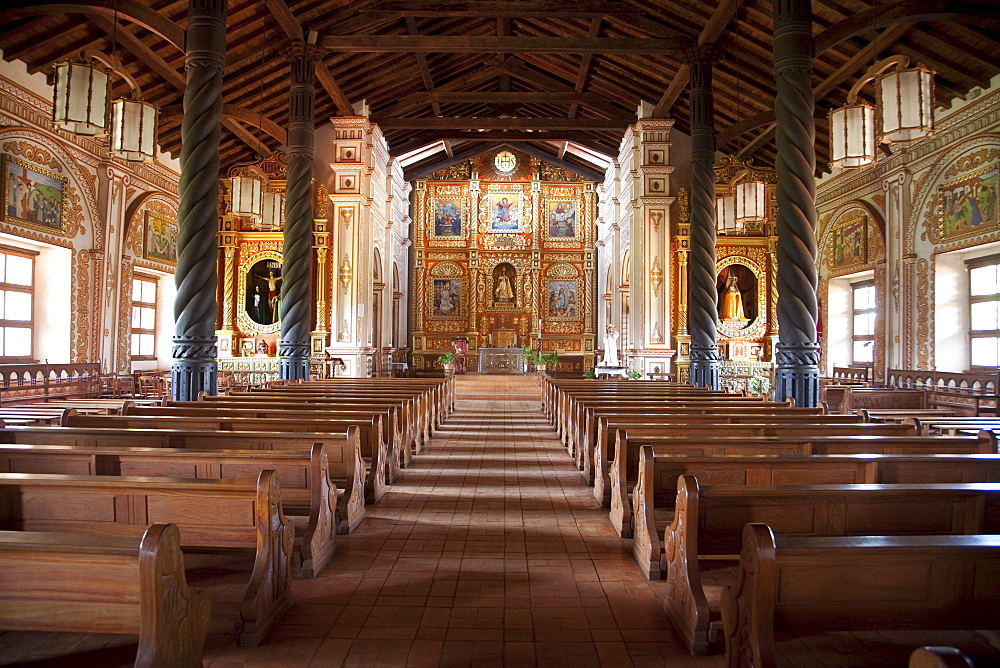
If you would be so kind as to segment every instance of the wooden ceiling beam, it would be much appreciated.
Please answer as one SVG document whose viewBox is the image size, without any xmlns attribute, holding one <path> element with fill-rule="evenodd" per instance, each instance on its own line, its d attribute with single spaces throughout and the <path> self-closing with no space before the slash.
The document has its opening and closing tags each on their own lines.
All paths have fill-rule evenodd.
<svg viewBox="0 0 1000 668">
<path fill-rule="evenodd" d="M 448 157 L 435 156 L 415 164 L 404 170 L 404 180 L 411 181 L 422 178 L 436 171 L 464 161 L 482 153 L 501 146 L 503 142 L 488 142 L 484 143 L 476 143 Z"/>
<path fill-rule="evenodd" d="M 427 94 L 438 95 L 442 93 L 454 92 L 460 89 L 478 85 L 497 76 L 501 70 L 495 66 L 487 66 L 468 75 L 454 79 L 439 86 L 431 93 L 416 93 L 414 98 L 406 97 L 388 107 L 382 108 L 378 113 L 384 116 L 396 116 L 410 111 L 427 103 L 418 97 Z"/>
<path fill-rule="evenodd" d="M 629 124 L 629 120 L 599 119 L 582 119 L 515 117 L 511 118 L 499 117 L 443 117 L 409 118 L 372 116 L 371 121 L 377 124 L 384 130 L 413 129 L 473 130 L 518 130 L 526 128 L 537 130 L 553 130 L 617 131 L 624 130 Z"/>
<path fill-rule="evenodd" d="M 354 113 L 353 106 L 336 81 L 326 64 L 321 60 L 317 60 L 315 67 L 317 81 L 326 92 L 334 103 L 339 113 L 344 116 L 352 116 Z"/>
<path fill-rule="evenodd" d="M 287 144 L 287 133 L 282 127 L 267 117 L 245 108 L 230 104 L 223 104 L 222 116 L 261 130 L 283 145 Z M 183 115 L 183 107 L 180 103 L 160 108 L 159 115 L 161 119 L 181 119 Z"/>
<path fill-rule="evenodd" d="M 545 141 L 571 141 L 607 155 L 617 155 L 617 145 L 605 144 L 586 132 L 572 130 L 537 132 L 513 131 L 484 133 L 456 130 L 430 130 L 411 135 L 391 152 L 397 156 L 436 141 L 461 141 L 466 142 L 479 141 L 511 142 L 520 141 L 524 142 Z"/>
<path fill-rule="evenodd" d="M 991 0 L 905 0 L 877 7 L 874 13 L 865 11 L 832 25 L 815 36 L 815 51 L 818 55 L 848 39 L 870 32 L 873 27 L 884 28 L 897 23 L 910 23 L 936 21 L 969 23 L 996 32 L 1000 32 L 1000 18 L 997 14 L 996 3 Z"/>
<path fill-rule="evenodd" d="M 302 27 L 291 12 L 284 0 L 265 0 L 265 4 L 274 18 L 275 18 L 279 26 L 288 38 L 294 41 L 304 41 L 305 36 Z"/>
<path fill-rule="evenodd" d="M 583 56 L 574 87 L 578 91 L 583 91 L 592 66 L 593 54 L 588 53 Z M 591 38 L 597 38 L 600 30 L 601 22 L 601 18 L 597 17 L 592 20 L 590 30 L 588 36 Z M 578 110 L 578 103 L 573 102 L 567 114 L 567 118 L 574 118 Z"/>
<path fill-rule="evenodd" d="M 609 3 L 592 0 L 586 0 L 567 3 L 561 0 L 507 0 L 503 1 L 487 0 L 472 1 L 468 0 L 449 0 L 433 2 L 427 2 L 423 0 L 384 0 L 373 7 L 361 10 L 362 13 L 376 13 L 406 16 L 437 17 L 491 17 L 530 18 L 598 18 L 604 16 L 623 16 L 630 17 L 640 13 L 640 10 L 621 3 Z"/>
<path fill-rule="evenodd" d="M 430 71 L 426 55 L 423 53 L 416 53 L 415 56 L 424 86 L 427 91 L 434 91 L 434 83 Z M 405 22 L 410 35 L 419 35 L 419 28 L 413 16 L 406 16 Z M 435 116 L 441 116 L 440 104 L 432 100 L 431 104 L 433 112 Z"/>
<path fill-rule="evenodd" d="M 83 14 L 89 16 L 101 16 L 113 21 L 115 17 L 137 24 L 163 38 L 183 52 L 184 48 L 184 30 L 166 17 L 142 3 L 135 0 L 117 0 L 113 4 L 103 0 L 77 0 L 73 2 L 61 2 L 54 0 L 6 0 L 4 9 L 0 11 L 0 25 L 24 18 L 41 15 Z"/>
<path fill-rule="evenodd" d="M 504 62 L 502 69 L 514 77 L 557 92 L 567 92 L 579 94 L 571 85 L 562 80 L 547 74 L 542 73 L 528 67 L 519 59 L 511 58 Z M 609 99 L 605 102 L 598 102 L 595 98 L 587 104 L 609 116 L 622 118 L 622 111 Z M 627 118 L 634 119 L 634 114 L 628 114 Z"/>
<path fill-rule="evenodd" d="M 717 40 L 739 8 L 742 0 L 723 0 L 716 8 L 706 24 L 698 38 L 697 45 L 712 44 Z M 683 92 L 688 83 L 690 75 L 689 66 L 685 63 L 679 66 L 677 74 L 676 74 L 654 109 L 654 117 L 664 118 L 668 116 L 671 108 Z"/>
<path fill-rule="evenodd" d="M 319 38 L 319 47 L 335 52 L 352 53 L 368 52 L 399 53 L 479 53 L 486 52 L 509 53 L 579 53 L 604 54 L 656 55 L 682 51 L 694 45 L 693 41 L 686 38 L 666 39 L 651 38 L 641 39 L 570 37 L 508 37 L 461 35 L 442 36 L 438 35 L 328 35 Z"/>
</svg>

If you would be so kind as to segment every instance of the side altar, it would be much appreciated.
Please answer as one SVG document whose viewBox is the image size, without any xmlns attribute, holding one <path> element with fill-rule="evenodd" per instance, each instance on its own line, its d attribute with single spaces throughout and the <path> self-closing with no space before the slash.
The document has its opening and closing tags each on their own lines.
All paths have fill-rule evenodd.
<svg viewBox="0 0 1000 668">
<path fill-rule="evenodd" d="M 524 373 L 524 363 L 521 358 L 522 349 L 518 348 L 480 348 L 478 359 L 478 372 L 483 373 L 506 374 L 519 374 Z"/>
</svg>

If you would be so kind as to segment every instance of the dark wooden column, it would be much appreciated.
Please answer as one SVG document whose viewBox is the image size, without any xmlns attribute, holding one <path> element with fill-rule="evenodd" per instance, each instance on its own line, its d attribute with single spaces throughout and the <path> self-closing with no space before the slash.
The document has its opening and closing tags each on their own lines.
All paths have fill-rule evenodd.
<svg viewBox="0 0 1000 668">
<path fill-rule="evenodd" d="M 776 355 L 777 365 L 774 398 L 780 400 L 790 397 L 800 406 L 815 407 L 819 402 L 819 347 L 817 341 L 817 296 L 818 271 L 816 264 L 815 153 L 814 100 L 812 84 L 813 49 L 811 0 L 776 0 L 774 4 L 774 72 L 777 93 L 775 102 L 777 158 L 777 313 L 779 333 Z"/>
<path fill-rule="evenodd" d="M 220 160 L 219 156 L 223 74 L 225 65 L 227 0 L 190 0 L 186 34 L 186 84 L 183 98 L 182 143 L 180 166 L 176 282 L 177 292 L 174 305 L 175 327 L 172 373 L 172 399 L 177 400 L 195 400 L 200 391 L 217 394 L 216 336 L 217 240 L 217 214 Z"/>
<path fill-rule="evenodd" d="M 282 333 L 279 350 L 281 379 L 309 379 L 310 316 L 312 311 L 311 288 L 311 257 L 313 224 L 311 179 L 314 148 L 315 106 L 315 63 L 318 51 L 314 46 L 300 41 L 292 43 L 287 53 L 291 66 L 291 81 L 288 143 L 288 162 L 285 201 L 285 221 L 283 237 L 283 255 L 281 297 L 281 313 Z"/>
<path fill-rule="evenodd" d="M 717 53 L 709 46 L 701 46 L 688 51 L 692 158 L 689 275 L 688 320 L 691 340 L 690 351 L 690 382 L 695 385 L 719 389 L 720 359 L 717 344 L 716 236 L 715 183 L 714 169 L 716 145 L 714 129 L 714 107 L 712 93 L 712 67 Z"/>
</svg>

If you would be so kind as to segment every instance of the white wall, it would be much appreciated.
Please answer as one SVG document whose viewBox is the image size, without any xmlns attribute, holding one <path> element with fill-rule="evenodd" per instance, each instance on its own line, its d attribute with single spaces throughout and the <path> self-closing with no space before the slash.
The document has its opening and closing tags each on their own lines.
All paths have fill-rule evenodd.
<svg viewBox="0 0 1000 668">
<path fill-rule="evenodd" d="M 828 348 L 827 358 L 829 366 L 825 375 L 832 376 L 834 366 L 850 366 L 853 360 L 852 340 L 853 328 L 851 284 L 874 278 L 874 271 L 869 271 L 836 278 L 829 281 L 829 287 L 826 310 L 822 315 L 825 341 Z"/>
</svg>

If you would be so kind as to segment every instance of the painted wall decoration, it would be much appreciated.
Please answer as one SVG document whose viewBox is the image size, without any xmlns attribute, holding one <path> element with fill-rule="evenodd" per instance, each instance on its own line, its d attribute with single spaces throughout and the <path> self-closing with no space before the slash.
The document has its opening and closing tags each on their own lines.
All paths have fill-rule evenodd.
<svg viewBox="0 0 1000 668">
<path fill-rule="evenodd" d="M 997 209 L 998 163 L 993 163 L 964 173 L 939 186 L 937 207 L 939 215 L 939 241 L 948 241 L 968 236 L 981 234 L 996 229 L 1000 223 Z"/>
<path fill-rule="evenodd" d="M 143 258 L 149 260 L 160 261 L 175 266 L 177 261 L 177 242 L 178 228 L 175 221 L 156 212 L 147 210 L 144 217 Z"/>
<path fill-rule="evenodd" d="M 547 316 L 553 318 L 566 318 L 571 319 L 577 317 L 578 311 L 577 280 L 549 280 L 547 291 Z"/>
<path fill-rule="evenodd" d="M 571 238 L 576 236 L 576 226 L 577 202 L 569 200 L 548 201 L 546 212 L 549 236 L 555 238 Z"/>
<path fill-rule="evenodd" d="M 518 193 L 502 192 L 489 193 L 488 199 L 490 212 L 489 229 L 494 230 L 518 230 L 520 226 L 520 199 Z"/>
<path fill-rule="evenodd" d="M 462 279 L 434 279 L 432 283 L 433 306 L 432 315 L 440 317 L 461 316 Z"/>
<path fill-rule="evenodd" d="M 65 199 L 66 179 L 55 173 L 14 156 L 4 155 L 2 165 L 2 211 L 4 220 L 50 231 L 64 233 Z"/>
<path fill-rule="evenodd" d="M 830 264 L 831 268 L 835 270 L 864 265 L 868 262 L 867 252 L 868 236 L 868 216 L 861 214 L 849 218 L 840 223 L 834 231 L 831 239 Z"/>
<path fill-rule="evenodd" d="M 464 202 L 459 199 L 435 199 L 433 203 L 434 229 L 434 235 L 444 237 L 457 237 L 462 235 L 462 228 L 464 221 Z"/>
</svg>

